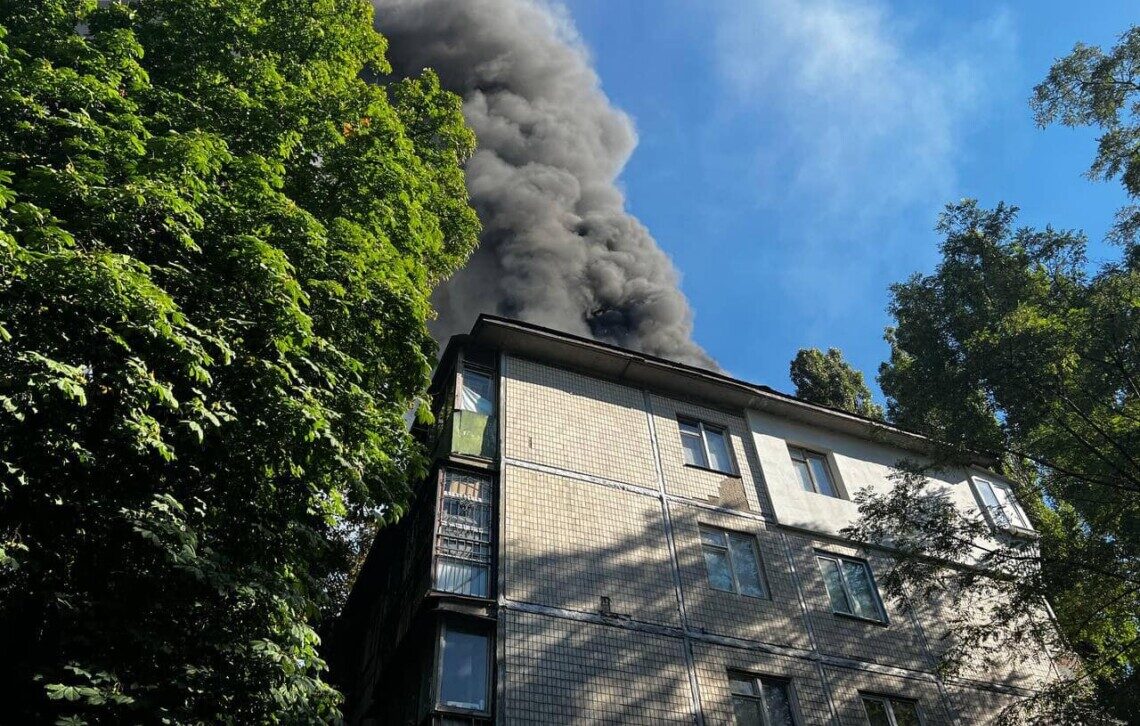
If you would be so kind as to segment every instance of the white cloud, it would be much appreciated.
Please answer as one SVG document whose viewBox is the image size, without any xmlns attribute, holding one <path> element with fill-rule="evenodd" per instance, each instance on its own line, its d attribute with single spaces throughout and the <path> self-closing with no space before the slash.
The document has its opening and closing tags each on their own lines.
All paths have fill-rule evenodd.
<svg viewBox="0 0 1140 726">
<path fill-rule="evenodd" d="M 750 189 L 756 206 L 755 269 L 783 303 L 796 309 L 805 338 L 797 346 L 824 336 L 834 345 L 875 333 L 865 328 L 867 313 L 885 308 L 888 285 L 931 266 L 937 253 L 933 227 L 943 205 L 970 192 L 959 177 L 971 133 L 983 128 L 999 94 L 1028 92 L 1013 86 L 1016 41 L 1010 16 L 1002 9 L 969 25 L 932 16 L 923 4 L 907 4 L 905 13 L 885 0 L 731 0 L 717 6 L 716 67 L 722 102 L 709 128 L 733 128 L 742 148 L 733 170 Z"/>
<path fill-rule="evenodd" d="M 757 153 L 762 181 L 778 186 L 792 196 L 818 195 L 820 211 L 864 215 L 880 209 L 944 198 L 955 190 L 957 157 L 962 136 L 992 76 L 1011 60 L 1014 40 L 1008 15 L 1002 10 L 971 27 L 947 28 L 906 19 L 881 0 L 742 0 L 725 6 L 718 20 L 717 67 L 732 99 L 731 112 L 763 114 L 769 126 L 777 118 L 775 133 Z"/>
</svg>

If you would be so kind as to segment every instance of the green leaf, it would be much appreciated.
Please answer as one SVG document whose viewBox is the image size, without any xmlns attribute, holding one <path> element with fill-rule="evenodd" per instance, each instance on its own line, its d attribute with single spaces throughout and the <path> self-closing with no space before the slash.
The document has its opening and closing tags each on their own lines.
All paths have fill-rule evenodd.
<svg viewBox="0 0 1140 726">
<path fill-rule="evenodd" d="M 425 457 L 399 419 L 425 392 L 435 349 L 427 327 L 433 287 L 461 266 L 476 245 L 479 225 L 466 200 L 461 163 L 475 148 L 457 99 L 432 76 L 383 87 L 364 81 L 384 66 L 384 46 L 366 0 L 294 3 L 174 0 L 7 3 L 0 12 L 0 165 L 0 510 L 5 521 L 37 524 L 3 527 L 0 599 L 53 605 L 0 621 L 16 652 L 34 652 L 52 675 L 83 653 L 64 683 L 10 700 L 6 720 L 34 724 L 66 702 L 91 723 L 171 722 L 315 723 L 337 721 L 340 696 L 327 682 L 313 627 L 338 611 L 372 531 L 376 510 L 403 512 Z"/>
</svg>

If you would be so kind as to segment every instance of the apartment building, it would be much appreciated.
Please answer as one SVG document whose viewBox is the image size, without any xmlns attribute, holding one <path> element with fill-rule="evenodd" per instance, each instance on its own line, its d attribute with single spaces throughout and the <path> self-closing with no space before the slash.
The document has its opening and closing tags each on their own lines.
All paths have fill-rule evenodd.
<svg viewBox="0 0 1140 726">
<path fill-rule="evenodd" d="M 335 633 L 334 675 L 346 693 L 348 721 L 367 724 L 615 723 L 630 724 L 863 724 L 895 726 L 986 723 L 1011 702 L 1028 695 L 1055 671 L 1049 653 L 1029 647 L 996 668 L 976 668 L 950 680 L 937 677 L 934 666 L 947 641 L 947 614 L 938 602 L 917 602 L 907 611 L 882 596 L 876 580 L 890 568 L 889 552 L 861 547 L 839 535 L 858 515 L 852 496 L 862 488 L 885 489 L 896 461 L 921 458 L 928 442 L 917 435 L 731 378 L 513 320 L 483 315 L 468 335 L 458 336 L 447 346 L 431 387 L 436 423 L 416 429 L 433 453 L 433 468 L 401 522 L 380 532 Z M 986 513 L 1001 537 L 1032 534 L 1008 484 L 980 466 L 945 473 L 935 482 L 965 511 Z"/>
</svg>

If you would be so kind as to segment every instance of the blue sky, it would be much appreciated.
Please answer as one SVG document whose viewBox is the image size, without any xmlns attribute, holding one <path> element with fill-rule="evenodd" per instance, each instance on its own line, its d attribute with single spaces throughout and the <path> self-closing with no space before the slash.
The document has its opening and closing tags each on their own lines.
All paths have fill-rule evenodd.
<svg viewBox="0 0 1140 726">
<path fill-rule="evenodd" d="M 1094 154 L 1095 134 L 1088 130 L 1036 129 L 1027 102 L 1032 88 L 1077 40 L 1109 46 L 1132 19 L 1124 2 L 888 2 L 884 0 L 656 0 L 568 0 L 562 6 L 592 56 L 606 93 L 635 123 L 640 141 L 620 178 L 631 211 L 644 222 L 674 261 L 696 314 L 695 337 L 731 374 L 789 391 L 788 363 L 801 346 L 838 347 L 871 379 L 888 352 L 883 340 L 889 284 L 936 265 L 938 239 L 932 229 L 944 203 L 974 196 L 988 207 L 1001 200 L 1021 206 L 1021 223 L 1082 229 L 1090 236 L 1092 259 L 1110 259 L 1117 251 L 1099 242 L 1124 198 L 1116 183 L 1092 183 L 1082 176 Z"/>
</svg>

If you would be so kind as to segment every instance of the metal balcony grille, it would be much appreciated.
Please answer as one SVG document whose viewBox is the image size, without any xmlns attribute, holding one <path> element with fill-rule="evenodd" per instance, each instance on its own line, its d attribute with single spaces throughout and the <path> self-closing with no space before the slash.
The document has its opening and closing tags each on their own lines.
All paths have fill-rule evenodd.
<svg viewBox="0 0 1140 726">
<path fill-rule="evenodd" d="M 492 480 L 488 477 L 459 471 L 447 470 L 444 477 L 437 542 L 436 589 L 486 598 L 489 594 L 489 576 L 492 553 Z"/>
</svg>

